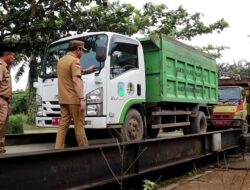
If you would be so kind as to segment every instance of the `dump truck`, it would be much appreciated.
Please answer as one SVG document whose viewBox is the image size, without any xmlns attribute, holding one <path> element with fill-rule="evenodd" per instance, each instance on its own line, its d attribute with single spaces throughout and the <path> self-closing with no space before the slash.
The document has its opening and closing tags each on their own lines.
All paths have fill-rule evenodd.
<svg viewBox="0 0 250 190">
<path fill-rule="evenodd" d="M 250 78 L 242 78 L 239 76 L 237 77 L 222 77 L 219 81 L 219 101 L 218 105 L 215 105 L 213 109 L 213 113 L 211 117 L 208 121 L 209 127 L 220 129 L 235 128 L 241 128 L 243 134 L 249 133 L 248 132 L 250 120 L 250 109 L 249 105 L 250 101 Z"/>
<path fill-rule="evenodd" d="M 211 110 L 210 107 L 218 103 L 218 86 L 217 69 L 215 59 L 209 55 L 163 34 L 156 34 L 144 37 L 138 40 L 124 35 L 110 32 L 97 32 L 93 33 L 86 33 L 64 38 L 54 42 L 47 48 L 46 55 L 43 59 L 41 73 L 37 82 L 33 83 L 37 90 L 37 110 L 36 125 L 40 127 L 58 127 L 60 120 L 60 107 L 58 101 L 58 88 L 56 70 L 57 60 L 68 52 L 69 40 L 84 40 L 87 50 L 80 59 L 83 69 L 93 65 L 97 68 L 96 72 L 91 74 L 82 76 L 84 83 L 84 91 L 86 98 L 85 129 L 108 129 L 117 131 L 117 137 L 123 141 L 127 141 L 140 140 L 147 137 L 156 137 L 161 129 L 168 131 L 182 128 L 185 134 L 206 132 L 207 128 L 207 119 L 210 115 Z"/>
</svg>

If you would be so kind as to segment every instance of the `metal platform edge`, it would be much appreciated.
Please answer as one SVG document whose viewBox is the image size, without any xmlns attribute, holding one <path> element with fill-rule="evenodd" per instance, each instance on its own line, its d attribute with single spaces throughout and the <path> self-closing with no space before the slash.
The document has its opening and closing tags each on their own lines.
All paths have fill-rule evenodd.
<svg viewBox="0 0 250 190">
<path fill-rule="evenodd" d="M 106 183 L 118 181 L 129 177 L 136 176 L 149 172 L 186 162 L 191 160 L 210 155 L 214 153 L 212 138 L 214 133 L 221 133 L 221 151 L 231 148 L 239 147 L 240 141 L 241 131 L 236 128 L 231 130 L 220 131 L 201 134 L 188 135 L 171 138 L 166 138 L 148 139 L 144 141 L 100 145 L 96 145 L 85 148 L 73 148 L 61 150 L 40 151 L 28 153 L 5 155 L 0 155 L 0 187 L 4 189 L 34 189 L 67 189 L 77 187 L 86 188 L 98 186 Z"/>
</svg>

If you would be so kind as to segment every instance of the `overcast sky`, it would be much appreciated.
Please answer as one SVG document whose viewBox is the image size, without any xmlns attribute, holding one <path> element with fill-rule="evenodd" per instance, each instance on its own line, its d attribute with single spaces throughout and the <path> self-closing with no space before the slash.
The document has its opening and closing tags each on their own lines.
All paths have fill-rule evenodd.
<svg viewBox="0 0 250 190">
<path fill-rule="evenodd" d="M 235 1 L 231 0 L 168 0 L 154 0 L 153 3 L 158 4 L 166 4 L 169 9 L 177 9 L 181 5 L 190 13 L 200 12 L 204 15 L 202 20 L 205 24 L 209 24 L 214 22 L 223 18 L 229 23 L 229 28 L 226 29 L 219 34 L 215 33 L 212 34 L 199 36 L 194 38 L 190 41 L 184 43 L 186 43 L 195 46 L 206 46 L 207 44 L 211 44 L 215 46 L 220 46 L 222 45 L 230 47 L 230 49 L 223 51 L 221 59 L 217 60 L 217 62 L 223 62 L 232 64 L 234 61 L 238 61 L 244 59 L 250 62 L 250 37 L 247 36 L 250 35 L 250 14 L 249 7 L 250 9 L 250 4 L 249 0 L 241 0 Z M 27 74 L 17 83 L 15 83 L 13 73 L 13 90 L 24 89 L 26 85 L 27 78 Z M 130 3 L 138 8 L 142 8 L 142 5 L 148 1 L 138 0 L 120 0 L 120 2 L 125 3 Z"/>
</svg>

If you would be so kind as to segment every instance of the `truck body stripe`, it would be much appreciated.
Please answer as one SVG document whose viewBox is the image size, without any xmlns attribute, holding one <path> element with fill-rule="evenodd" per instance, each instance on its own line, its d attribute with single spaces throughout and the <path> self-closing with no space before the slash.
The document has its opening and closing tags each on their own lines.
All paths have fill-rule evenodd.
<svg viewBox="0 0 250 190">
<path fill-rule="evenodd" d="M 119 117 L 119 123 L 122 123 L 120 124 L 124 123 L 126 115 L 131 106 L 135 105 L 136 104 L 141 104 L 145 102 L 145 99 L 131 99 L 129 100 L 125 103 L 125 104 L 122 109 L 122 111 Z"/>
</svg>

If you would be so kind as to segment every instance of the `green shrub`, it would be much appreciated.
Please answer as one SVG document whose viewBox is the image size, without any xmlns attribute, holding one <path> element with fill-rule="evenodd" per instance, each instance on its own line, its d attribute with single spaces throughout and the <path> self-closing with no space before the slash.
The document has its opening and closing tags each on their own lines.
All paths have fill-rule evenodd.
<svg viewBox="0 0 250 190">
<path fill-rule="evenodd" d="M 158 190 L 159 189 L 156 183 L 149 180 L 145 180 L 142 182 L 144 182 L 143 186 L 143 190 Z"/>
<path fill-rule="evenodd" d="M 24 121 L 24 118 L 22 114 L 19 114 L 15 115 L 11 115 L 9 118 L 9 120 L 7 126 L 6 133 L 9 134 L 13 134 L 24 133 L 24 128 L 23 130 L 24 123 L 27 121 Z"/>
<path fill-rule="evenodd" d="M 28 105 L 27 99 L 28 101 L 28 95 L 26 91 L 18 91 L 20 90 L 13 92 L 12 99 L 12 114 L 21 114 L 19 113 L 27 114 L 28 112 L 28 108 L 27 103 Z"/>
</svg>

